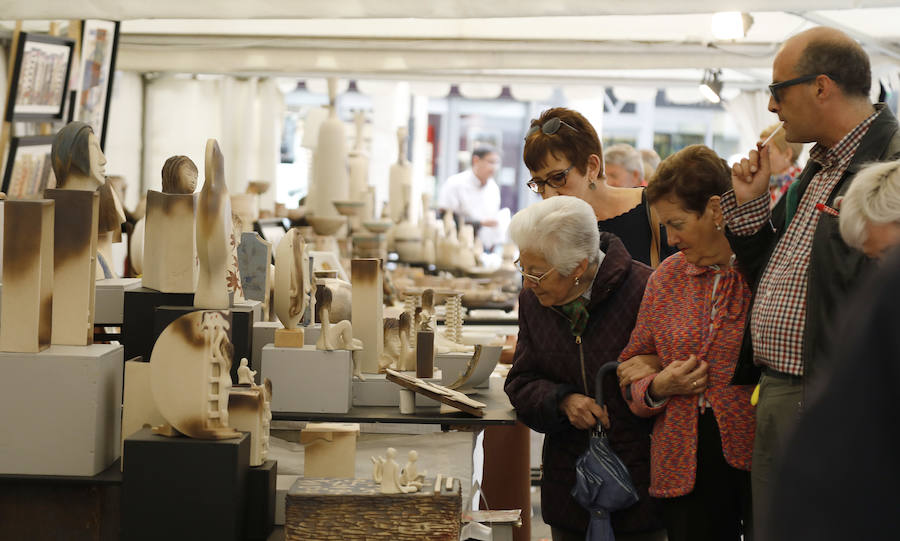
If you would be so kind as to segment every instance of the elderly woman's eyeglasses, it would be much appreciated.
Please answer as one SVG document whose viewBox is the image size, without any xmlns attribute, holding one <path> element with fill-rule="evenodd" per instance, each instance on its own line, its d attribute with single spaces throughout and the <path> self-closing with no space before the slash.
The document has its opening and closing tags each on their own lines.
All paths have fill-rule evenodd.
<svg viewBox="0 0 900 541">
<path fill-rule="evenodd" d="M 533 275 L 525 272 L 525 271 L 521 264 L 519 259 L 515 259 L 514 263 L 516 270 L 524 277 L 539 285 L 542 280 L 555 270 L 553 267 L 539 276 Z"/>
<path fill-rule="evenodd" d="M 820 75 L 824 75 L 835 81 L 838 81 L 835 77 L 827 73 L 823 73 L 819 74 L 812 74 L 776 83 L 773 83 L 768 86 L 772 97 L 776 103 L 780 103 L 778 91 L 784 88 L 811 81 L 815 79 Z"/>
<path fill-rule="evenodd" d="M 575 165 L 570 165 L 568 168 L 561 172 L 549 176 L 545 179 L 541 179 L 533 178 L 528 181 L 527 186 L 534 192 L 540 194 L 544 192 L 546 185 L 548 185 L 555 189 L 565 186 L 568 174 Z"/>
<path fill-rule="evenodd" d="M 534 123 L 526 133 L 525 140 L 539 130 L 546 135 L 553 135 L 557 133 L 561 126 L 566 126 L 578 133 L 578 130 L 569 124 L 563 121 L 560 118 L 556 117 L 548 120 L 541 124 Z"/>
</svg>

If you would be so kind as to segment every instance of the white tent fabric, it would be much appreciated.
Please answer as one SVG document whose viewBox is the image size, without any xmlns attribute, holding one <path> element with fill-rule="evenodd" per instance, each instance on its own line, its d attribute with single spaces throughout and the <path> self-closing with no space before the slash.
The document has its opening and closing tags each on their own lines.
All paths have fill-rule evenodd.
<svg viewBox="0 0 900 541">
<path fill-rule="evenodd" d="M 723 106 L 731 114 L 739 128 L 741 136 L 739 148 L 744 149 L 751 149 L 755 147 L 759 134 L 766 127 L 778 121 L 777 116 L 767 110 L 769 98 L 769 91 L 756 91 L 754 92 L 744 92 L 730 100 L 723 101 Z"/>
</svg>

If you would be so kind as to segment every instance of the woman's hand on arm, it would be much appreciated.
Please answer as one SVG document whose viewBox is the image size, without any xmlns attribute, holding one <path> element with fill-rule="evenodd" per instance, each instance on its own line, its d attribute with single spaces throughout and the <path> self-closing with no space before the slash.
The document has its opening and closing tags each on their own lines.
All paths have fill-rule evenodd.
<svg viewBox="0 0 900 541">
<path fill-rule="evenodd" d="M 651 354 L 649 355 L 638 355 L 620 363 L 617 369 L 617 376 L 619 380 L 619 385 L 624 387 L 636 381 L 661 371 L 662 365 L 659 355 Z"/>
<path fill-rule="evenodd" d="M 598 421 L 607 429 L 610 425 L 607 409 L 598 405 L 594 399 L 585 395 L 577 393 L 572 393 L 563 398 L 559 406 L 560 410 L 564 412 L 572 425 L 579 429 L 591 429 L 596 427 Z"/>
<path fill-rule="evenodd" d="M 674 361 L 667 366 L 655 377 L 648 390 L 651 399 L 659 400 L 678 395 L 698 395 L 706 390 L 708 379 L 708 363 L 697 361 L 695 356 L 691 355 L 686 361 Z"/>
</svg>

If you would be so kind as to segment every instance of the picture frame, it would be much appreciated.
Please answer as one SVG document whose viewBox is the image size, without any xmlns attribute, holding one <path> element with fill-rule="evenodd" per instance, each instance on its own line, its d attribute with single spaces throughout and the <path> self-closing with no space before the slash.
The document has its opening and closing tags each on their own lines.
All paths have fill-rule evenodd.
<svg viewBox="0 0 900 541">
<path fill-rule="evenodd" d="M 2 190 L 10 200 L 21 199 L 31 199 L 41 197 L 45 189 L 56 187 L 56 181 L 51 162 L 51 152 L 54 136 L 31 136 L 27 137 L 11 137 L 8 157 L 2 183 Z"/>
<path fill-rule="evenodd" d="M 72 68 L 74 47 L 73 39 L 23 32 L 19 35 L 12 78 L 5 116 L 5 121 L 43 121 L 62 120 L 68 94 L 70 72 Z"/>
<path fill-rule="evenodd" d="M 81 60 L 78 70 L 77 95 L 70 114 L 70 121 L 75 120 L 85 122 L 92 126 L 95 135 L 100 143 L 101 149 L 105 149 L 106 130 L 108 121 L 108 115 L 112 92 L 119 37 L 120 22 L 94 19 L 82 20 Z"/>
</svg>

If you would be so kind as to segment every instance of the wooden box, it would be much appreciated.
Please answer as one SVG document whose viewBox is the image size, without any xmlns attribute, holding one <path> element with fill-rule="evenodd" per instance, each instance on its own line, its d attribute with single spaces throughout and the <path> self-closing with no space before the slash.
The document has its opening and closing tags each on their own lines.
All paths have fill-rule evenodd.
<svg viewBox="0 0 900 541">
<path fill-rule="evenodd" d="M 357 539 L 395 541 L 420 541 L 426 539 L 430 541 L 455 541 L 459 539 L 462 500 L 459 480 L 454 480 L 451 490 L 447 490 L 443 482 L 439 493 L 434 492 L 434 478 L 426 478 L 422 491 L 408 494 L 381 494 L 379 485 L 371 479 L 320 479 L 298 478 L 288 493 L 286 501 L 285 541 L 342 541 L 348 539 Z"/>
</svg>

